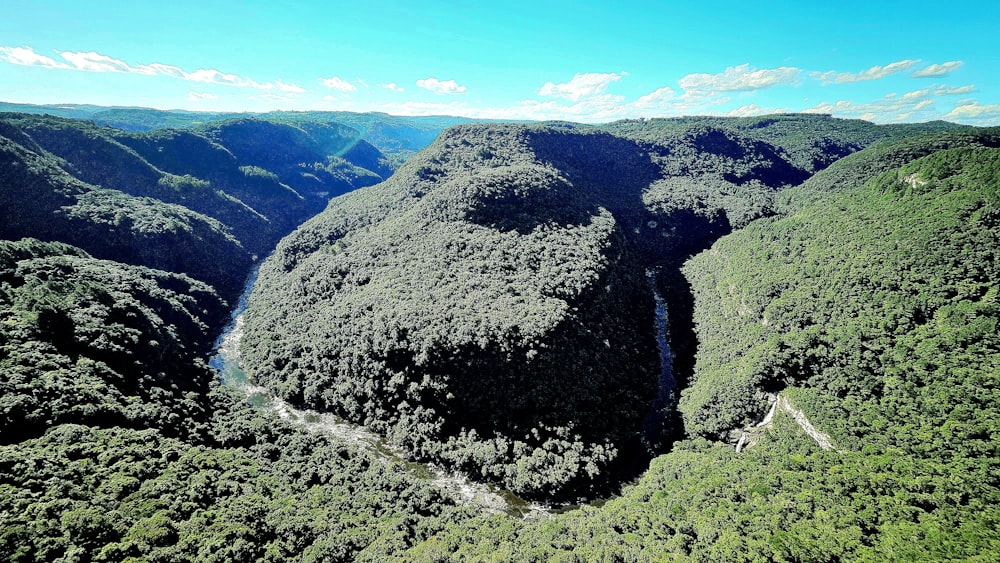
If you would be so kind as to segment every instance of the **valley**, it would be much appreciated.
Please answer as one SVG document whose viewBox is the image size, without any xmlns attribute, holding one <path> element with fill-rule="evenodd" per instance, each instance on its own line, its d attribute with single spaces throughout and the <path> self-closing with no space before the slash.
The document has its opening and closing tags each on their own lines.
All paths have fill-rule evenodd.
<svg viewBox="0 0 1000 563">
<path fill-rule="evenodd" d="M 808 114 L 627 120 L 606 124 L 512 123 L 323 112 L 223 115 L 81 106 L 61 116 L 0 113 L 0 557 L 15 561 L 197 561 L 848 560 L 986 560 L 1000 550 L 1000 297 L 997 238 L 1000 233 L 1000 130 L 943 123 L 887 125 Z"/>
</svg>

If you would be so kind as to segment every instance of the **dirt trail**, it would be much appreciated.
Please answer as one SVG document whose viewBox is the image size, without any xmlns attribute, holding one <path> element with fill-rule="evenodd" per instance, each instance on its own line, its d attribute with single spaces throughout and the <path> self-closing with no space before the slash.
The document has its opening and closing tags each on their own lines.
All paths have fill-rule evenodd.
<svg viewBox="0 0 1000 563">
<path fill-rule="evenodd" d="M 803 430 L 824 450 L 836 450 L 829 436 L 815 428 L 801 410 L 795 409 L 788 399 L 779 395 L 777 403 L 779 408 L 792 415 L 794 419 Z"/>
<path fill-rule="evenodd" d="M 832 450 L 837 451 L 832 441 L 828 435 L 816 429 L 801 410 L 795 408 L 786 397 L 777 394 L 771 396 L 771 407 L 764 419 L 752 428 L 743 429 L 736 447 L 736 451 L 740 452 L 756 444 L 766 429 L 772 425 L 773 416 L 777 410 L 790 414 L 803 431 L 809 436 L 824 450 Z"/>
</svg>

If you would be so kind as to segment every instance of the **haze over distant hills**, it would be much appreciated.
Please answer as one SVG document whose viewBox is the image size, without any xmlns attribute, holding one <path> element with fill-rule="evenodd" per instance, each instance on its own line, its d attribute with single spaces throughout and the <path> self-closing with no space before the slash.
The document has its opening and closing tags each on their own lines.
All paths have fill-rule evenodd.
<svg viewBox="0 0 1000 563">
<path fill-rule="evenodd" d="M 496 123 L 344 113 L 201 114 L 125 108 L 19 106 L 20 113 L 0 114 L 0 496 L 0 555 L 13 561 L 338 560 L 692 560 L 697 561 L 990 560 L 1000 554 L 1000 301 L 997 238 L 1000 232 L 1000 131 L 938 122 L 889 126 L 806 114 L 621 121 L 604 125 Z M 263 261 L 245 317 L 241 343 L 243 367 L 263 393 L 376 430 L 408 463 L 252 406 L 206 366 L 212 348 L 255 261 Z M 533 501 L 579 505 L 526 520 L 465 504 L 429 480 L 428 462 Z"/>
<path fill-rule="evenodd" d="M 452 125 L 474 121 L 467 118 L 445 116 L 405 117 L 374 113 L 361 113 L 342 111 L 304 112 L 283 112 L 277 111 L 260 114 L 241 112 L 202 112 L 129 107 L 111 107 L 73 104 L 41 105 L 0 102 L 0 111 L 50 115 L 91 121 L 98 124 L 130 131 L 145 131 L 167 128 L 188 129 L 216 121 L 252 117 L 285 122 L 320 121 L 335 122 L 355 128 L 363 139 L 382 151 L 397 165 L 420 149 L 431 143 L 440 131 Z"/>
</svg>

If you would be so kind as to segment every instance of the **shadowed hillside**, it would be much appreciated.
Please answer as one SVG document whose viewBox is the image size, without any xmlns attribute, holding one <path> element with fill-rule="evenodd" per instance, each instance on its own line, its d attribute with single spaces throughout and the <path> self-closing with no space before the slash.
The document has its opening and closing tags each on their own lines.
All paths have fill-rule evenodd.
<svg viewBox="0 0 1000 563">
<path fill-rule="evenodd" d="M 377 182 L 391 172 L 379 164 L 378 151 L 358 139 L 357 131 L 343 125 L 317 122 L 308 126 L 312 134 L 294 126 L 250 120 L 234 121 L 206 127 L 199 132 L 169 130 L 146 133 L 129 133 L 70 119 L 4 113 L 0 118 L 3 165 L 0 170 L 4 184 L 3 236 L 13 239 L 28 236 L 68 242 L 83 248 L 97 257 L 184 273 L 217 287 L 227 300 L 239 293 L 252 261 L 269 252 L 278 239 L 325 206 L 329 197 Z"/>
</svg>

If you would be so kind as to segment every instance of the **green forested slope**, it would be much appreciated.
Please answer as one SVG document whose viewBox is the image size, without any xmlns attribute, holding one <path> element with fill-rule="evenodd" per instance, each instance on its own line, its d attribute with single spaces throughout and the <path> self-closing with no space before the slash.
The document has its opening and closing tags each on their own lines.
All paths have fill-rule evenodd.
<svg viewBox="0 0 1000 563">
<path fill-rule="evenodd" d="M 56 560 L 198 562 L 265 561 L 386 561 L 437 530 L 457 512 L 436 490 L 408 475 L 401 467 L 386 467 L 368 453 L 323 437 L 287 427 L 282 420 L 250 411 L 248 406 L 225 422 L 226 432 L 242 437 L 245 445 L 196 444 L 164 436 L 152 430 L 65 424 L 52 427 L 43 437 L 0 447 L 0 508 L 6 516 L 0 526 L 0 556 L 10 561 L 52 561 Z M 235 398 L 227 397 L 215 410 L 235 406 Z"/>
<path fill-rule="evenodd" d="M 8 138 L 0 137 L 0 237 L 10 240 L 28 236 L 55 241 L 63 241 L 84 248 L 97 257 L 189 274 L 216 287 L 228 297 L 238 293 L 244 273 L 250 264 L 250 255 L 227 227 L 213 219 L 182 206 L 147 197 L 136 197 L 116 190 L 102 189 L 83 183 L 65 171 L 64 162 L 37 147 L 33 150 Z"/>
<path fill-rule="evenodd" d="M 837 449 L 824 451 L 785 412 L 779 411 L 760 443 L 738 455 L 731 446 L 698 438 L 678 443 L 617 499 L 539 522 L 513 523 L 503 518 L 464 522 L 418 546 L 410 555 L 413 560 L 515 561 L 523 560 L 866 561 L 993 561 L 1000 552 L 1000 428 L 997 424 L 1000 401 L 1000 315 L 996 242 L 1000 227 L 1000 150 L 981 147 L 921 151 L 930 154 L 809 204 L 788 218 L 760 220 L 725 238 L 687 264 L 685 271 L 695 292 L 695 317 L 700 346 L 691 386 L 683 392 L 681 407 L 689 434 L 715 436 L 764 416 L 763 390 L 778 391 L 832 439 Z"/>
<path fill-rule="evenodd" d="M 700 441 L 676 443 L 673 452 L 656 458 L 641 479 L 601 506 L 587 506 L 539 520 L 516 521 L 502 515 L 458 521 L 405 554 L 403 561 L 567 561 L 571 562 L 608 561 L 788 562 L 797 561 L 993 561 L 1000 552 L 996 489 L 986 468 L 945 467 L 932 460 L 903 456 L 896 451 L 826 452 L 819 449 L 786 414 L 779 414 L 764 440 L 744 454 L 736 454 L 731 446 Z"/>
<path fill-rule="evenodd" d="M 380 152 L 367 145 L 359 148 L 356 130 L 333 123 L 311 123 L 304 129 L 285 124 L 238 120 L 204 127 L 200 132 L 169 130 L 144 133 L 128 133 L 76 120 L 5 113 L 0 120 L 0 196 L 5 204 L 0 210 L 4 222 L 0 234 L 9 240 L 27 236 L 63 241 L 79 246 L 98 257 L 189 274 L 218 288 L 228 300 L 238 294 L 253 259 L 268 253 L 279 238 L 322 208 L 331 196 L 382 180 L 378 173 L 391 174 L 381 164 Z"/>
<path fill-rule="evenodd" d="M 866 121 L 836 119 L 827 115 L 781 114 L 746 118 L 693 117 L 615 122 L 600 128 L 640 143 L 662 168 L 662 177 L 642 195 L 648 206 L 669 210 L 689 210 L 721 226 L 742 227 L 753 219 L 773 214 L 778 193 L 805 180 L 838 160 L 876 142 L 913 137 L 921 134 L 961 129 L 958 125 L 943 122 L 879 126 Z M 711 241 L 720 234 L 717 226 Z"/>
<path fill-rule="evenodd" d="M 431 143 L 442 130 L 457 124 L 483 121 L 451 116 L 396 116 L 375 112 L 362 113 L 339 111 L 319 111 L 297 112 L 276 111 L 263 114 L 248 114 L 262 120 L 298 125 L 305 123 L 336 123 L 346 125 L 360 131 L 362 139 L 376 148 L 395 168 L 417 152 Z M 107 107 L 75 104 L 39 105 L 0 102 L 0 111 L 50 115 L 91 121 L 97 124 L 133 132 L 142 132 L 166 129 L 192 129 L 215 122 L 249 117 L 247 113 L 229 113 L 125 107 Z"/>
<path fill-rule="evenodd" d="M 80 250 L 66 245 L 25 239 L 19 242 L 0 242 L 0 297 L 2 301 L 2 391 L 3 417 L 0 421 L 0 434 L 4 443 L 44 433 L 49 426 L 67 422 L 159 428 L 172 435 L 197 433 L 196 426 L 210 377 L 203 359 L 210 350 L 212 333 L 226 318 L 226 306 L 211 287 L 184 276 L 92 258 Z"/>
<path fill-rule="evenodd" d="M 965 148 L 940 151 L 881 175 L 840 198 L 827 198 L 779 221 L 761 221 L 716 245 L 686 266 L 698 301 L 705 304 L 696 318 L 703 344 L 694 381 L 682 404 L 690 422 L 688 431 L 712 434 L 735 425 L 742 413 L 760 414 L 753 397 L 753 389 L 775 388 L 806 380 L 842 398 L 883 394 L 884 371 L 901 362 L 912 372 L 923 346 L 918 342 L 935 334 L 944 339 L 952 331 L 938 322 L 959 322 L 956 314 L 975 327 L 995 299 L 996 255 L 997 149 Z M 983 356 L 973 341 L 952 343 L 973 357 Z M 914 340 L 907 349 L 900 342 Z"/>
<path fill-rule="evenodd" d="M 209 183 L 188 175 L 176 176 L 157 169 L 139 155 L 113 138 L 111 130 L 75 120 L 21 116 L 11 116 L 4 120 L 3 126 L 5 130 L 22 135 L 39 149 L 62 160 L 62 164 L 69 173 L 83 182 L 139 197 L 151 197 L 167 203 L 181 204 L 196 212 L 215 218 L 242 232 L 261 228 L 264 219 L 244 204 L 221 191 L 212 189 Z"/>
<path fill-rule="evenodd" d="M 440 515 L 452 513 L 439 493 L 397 467 L 388 466 L 363 451 L 293 428 L 273 414 L 258 412 L 218 386 L 204 360 L 211 345 L 211 332 L 228 310 L 210 287 L 183 276 L 91 258 L 68 245 L 27 240 L 0 243 L 0 514 L 0 558 L 9 561 L 93 560 L 98 561 L 213 561 L 298 559 L 312 561 L 351 560 L 367 556 L 374 562 L 417 541 L 441 526 Z"/>
<path fill-rule="evenodd" d="M 310 202 L 281 181 L 274 173 L 259 167 L 242 165 L 228 149 L 201 135 L 184 130 L 161 130 L 147 133 L 113 132 L 115 140 L 127 146 L 156 168 L 176 176 L 197 178 L 207 187 L 227 198 L 238 201 L 242 207 L 251 212 L 247 218 L 233 217 L 231 213 L 224 213 L 219 206 L 206 205 L 203 212 L 230 226 L 251 253 L 266 254 L 273 245 L 275 239 L 288 232 L 319 206 L 319 202 Z M 199 209 L 189 194 L 183 194 L 182 204 L 195 209 Z"/>
<path fill-rule="evenodd" d="M 17 115 L 0 118 L 0 231 L 0 299 L 0 559 L 14 561 L 92 560 L 96 561 L 263 560 L 381 560 L 423 538 L 455 511 L 439 492 L 401 467 L 353 447 L 292 427 L 275 414 L 253 410 L 240 395 L 220 387 L 206 361 L 215 338 L 230 313 L 226 301 L 238 293 L 250 265 L 249 249 L 259 253 L 329 196 L 316 193 L 312 209 L 272 171 L 240 162 L 229 149 L 199 134 L 168 131 L 131 135 L 75 121 Z M 354 162 L 379 162 L 377 150 L 362 147 L 357 158 L 340 146 L 341 156 L 310 154 L 309 167 L 320 162 L 342 190 L 374 182 L 379 176 Z M 17 238 L 28 235 L 77 244 L 86 250 L 61 243 Z M 300 175 L 295 163 L 268 163 Z M 233 208 L 253 221 L 232 220 Z"/>
<path fill-rule="evenodd" d="M 789 214 L 802 207 L 812 203 L 829 193 L 852 189 L 881 173 L 890 170 L 937 151 L 951 148 L 966 147 L 1000 147 L 1000 130 L 993 128 L 944 132 L 933 132 L 933 128 L 928 127 L 919 134 L 900 138 L 887 138 L 867 150 L 849 155 L 820 171 L 798 186 L 784 191 L 778 196 L 777 207 L 781 214 Z"/>
</svg>

